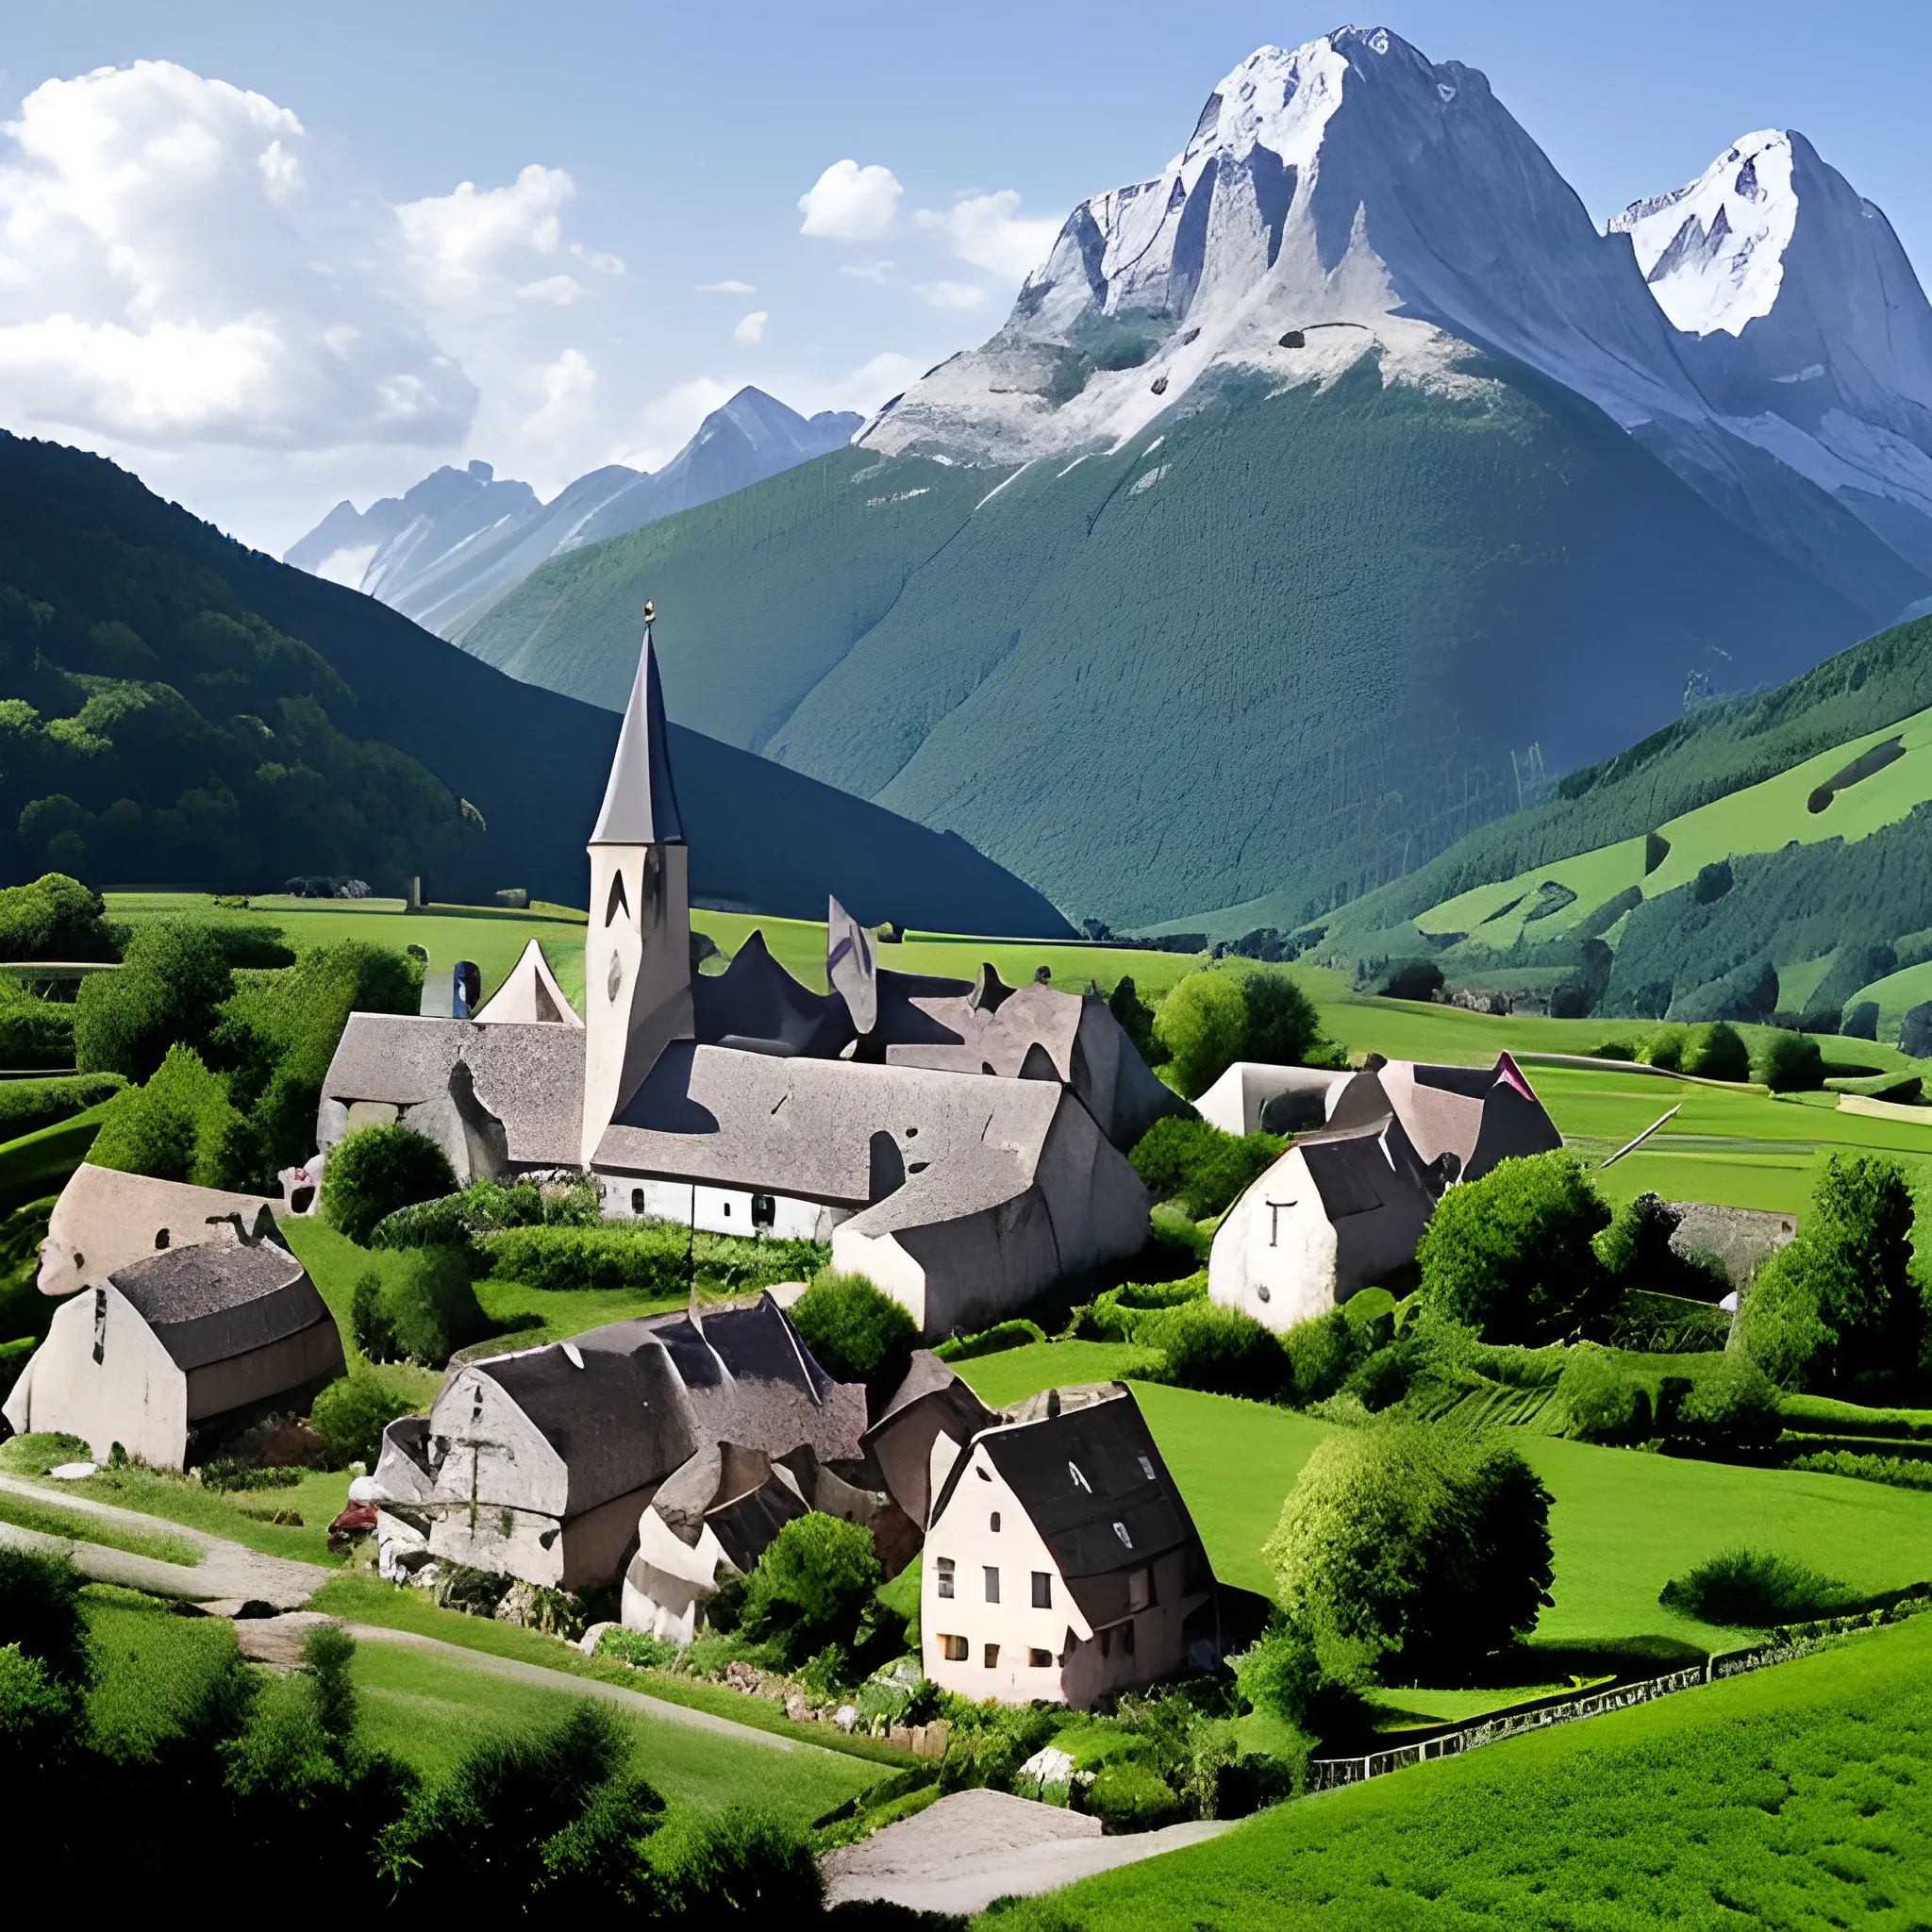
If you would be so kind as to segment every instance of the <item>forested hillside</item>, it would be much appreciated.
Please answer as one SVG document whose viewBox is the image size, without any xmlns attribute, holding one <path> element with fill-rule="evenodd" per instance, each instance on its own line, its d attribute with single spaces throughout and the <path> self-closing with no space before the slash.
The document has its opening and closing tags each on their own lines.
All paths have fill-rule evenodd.
<svg viewBox="0 0 1932 1932">
<path fill-rule="evenodd" d="M 586 891 L 583 845 L 607 777 L 619 721 L 610 712 L 518 684 L 377 603 L 243 548 L 98 457 L 0 434 L 0 814 L 8 880 L 61 870 L 98 884 L 179 883 L 259 891 L 292 874 L 351 874 L 393 892 L 414 873 L 442 898 L 484 898 L 505 886 L 575 904 Z M 674 724 L 673 758 L 692 842 L 692 892 L 704 903 L 815 917 L 834 891 L 861 917 L 969 930 L 1050 935 L 1066 927 L 1044 899 L 967 845 Z M 629 613 L 634 663 L 641 605 Z"/>
</svg>

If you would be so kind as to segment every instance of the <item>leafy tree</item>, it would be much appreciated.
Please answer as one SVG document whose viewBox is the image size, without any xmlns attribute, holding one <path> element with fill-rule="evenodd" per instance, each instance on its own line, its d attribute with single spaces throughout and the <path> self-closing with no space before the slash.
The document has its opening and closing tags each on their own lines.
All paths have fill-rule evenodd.
<svg viewBox="0 0 1932 1932">
<path fill-rule="evenodd" d="M 1550 1495 L 1515 1449 L 1439 1427 L 1382 1424 L 1332 1434 L 1317 1446 L 1291 1491 L 1268 1550 L 1285 1615 L 1315 1645 L 1357 1646 L 1364 1657 L 1379 1659 L 1385 1675 L 1468 1672 L 1483 1658 L 1526 1637 L 1550 1598 L 1553 1572 L 1548 1519 Z"/>
<path fill-rule="evenodd" d="M 865 1275 L 821 1272 L 790 1311 L 792 1323 L 818 1362 L 837 1380 L 866 1383 L 869 1403 L 875 1407 L 890 1397 L 908 1374 L 919 1329 L 905 1306 L 880 1291 Z"/>
<path fill-rule="evenodd" d="M 312 1406 L 311 1425 L 321 1438 L 333 1468 L 359 1460 L 372 1468 L 379 1453 L 383 1430 L 391 1421 L 412 1410 L 411 1399 L 389 1387 L 384 1379 L 361 1370 L 331 1382 L 318 1393 Z"/>
<path fill-rule="evenodd" d="M 1914 1213 L 1909 1186 L 1897 1163 L 1879 1157 L 1832 1155 L 1817 1184 L 1795 1241 L 1767 1260 L 1744 1299 L 1739 1323 L 1741 1343 L 1768 1375 L 1791 1387 L 1847 1389 L 1916 1379 L 1927 1334 L 1924 1291 L 1913 1274 L 1911 1242 Z"/>
<path fill-rule="evenodd" d="M 1728 1022 L 1721 1020 L 1711 1024 L 1692 1028 L 1683 1055 L 1682 1072 L 1711 1079 L 1740 1082 L 1749 1078 L 1750 1053 L 1742 1038 Z"/>
<path fill-rule="evenodd" d="M 1775 1092 L 1819 1090 L 1823 1085 L 1824 1077 L 1823 1056 L 1816 1039 L 1806 1034 L 1780 1029 L 1771 1032 L 1760 1045 L 1752 1066 L 1753 1076 Z"/>
<path fill-rule="evenodd" d="M 1140 998 L 1132 975 L 1123 975 L 1108 998 L 1108 1008 L 1137 1050 L 1150 1066 L 1162 1062 L 1167 1056 L 1155 1036 L 1155 1008 Z"/>
<path fill-rule="evenodd" d="M 107 922 L 105 902 L 98 892 L 71 877 L 52 872 L 27 884 L 0 889 L 0 958 L 8 960 L 74 960 L 108 961 L 120 957 L 115 931 Z"/>
<path fill-rule="evenodd" d="M 112 1097 L 87 1158 L 95 1165 L 202 1186 L 218 1187 L 227 1184 L 226 1147 L 241 1122 L 221 1075 L 208 1068 L 192 1047 L 172 1046 L 143 1086 L 125 1088 Z"/>
<path fill-rule="evenodd" d="M 777 1639 L 792 1657 L 808 1656 L 833 1641 L 850 1645 L 883 1579 L 872 1533 L 863 1526 L 814 1511 L 788 1522 L 765 1550 L 747 1581 L 741 1624 L 752 1638 Z"/>
<path fill-rule="evenodd" d="M 122 966 L 116 973 L 92 974 L 82 982 L 75 1004 L 75 1046 L 80 1072 L 116 1072 L 135 1080 L 146 1080 L 174 1044 L 205 1050 L 214 1026 L 217 1008 L 233 991 L 232 971 L 224 950 L 206 924 L 191 921 L 159 921 L 139 926 L 128 941 Z"/>
<path fill-rule="evenodd" d="M 1488 1341 L 1535 1346 L 1565 1336 L 1602 1304 L 1607 1283 L 1591 1239 L 1609 1224 L 1612 1216 L 1573 1157 L 1554 1152 L 1502 1161 L 1485 1176 L 1448 1190 L 1436 1209 L 1418 1249 L 1423 1292 L 1444 1315 L 1480 1331 Z"/>
<path fill-rule="evenodd" d="M 1287 1148 L 1287 1138 L 1267 1133 L 1233 1136 L 1198 1118 L 1168 1115 L 1156 1122 L 1134 1146 L 1129 1158 L 1157 1201 L 1174 1201 L 1191 1219 L 1199 1220 L 1222 1213 Z"/>
<path fill-rule="evenodd" d="M 321 1207 L 327 1222 L 353 1241 L 363 1244 L 377 1223 L 396 1209 L 457 1191 L 456 1176 L 440 1145 L 398 1122 L 360 1128 L 348 1134 L 330 1151 L 325 1167 Z"/>
<path fill-rule="evenodd" d="M 1243 1058 L 1281 1065 L 1304 1064 L 1321 1042 L 1320 1019 L 1313 1002 L 1300 985 L 1284 972 L 1249 972 L 1241 982 L 1247 1021 Z"/>
<path fill-rule="evenodd" d="M 1209 968 L 1188 974 L 1163 998 L 1155 1020 L 1156 1037 L 1166 1051 L 1178 1090 L 1191 1100 L 1203 1092 L 1246 1051 L 1248 1021 L 1247 1006 L 1238 980 L 1229 973 Z"/>
<path fill-rule="evenodd" d="M 408 1250 L 386 1280 L 372 1270 L 356 1282 L 352 1303 L 352 1324 L 358 1347 L 372 1361 L 405 1359 L 426 1367 L 442 1367 L 453 1352 L 488 1332 L 490 1324 L 475 1296 L 466 1250 L 444 1244 Z"/>
</svg>

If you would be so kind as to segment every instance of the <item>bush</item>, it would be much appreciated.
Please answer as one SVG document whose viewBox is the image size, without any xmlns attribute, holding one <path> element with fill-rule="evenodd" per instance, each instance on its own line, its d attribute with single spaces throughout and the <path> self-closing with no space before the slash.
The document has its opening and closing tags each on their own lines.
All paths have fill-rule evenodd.
<svg viewBox="0 0 1932 1932">
<path fill-rule="evenodd" d="M 1009 1349 L 1044 1341 L 1048 1339 L 1040 1324 L 1026 1318 L 1015 1318 L 970 1335 L 951 1339 L 939 1343 L 932 1352 L 941 1360 L 951 1362 L 971 1359 Z"/>
<path fill-rule="evenodd" d="M 1304 1064 L 1322 1044 L 1319 1016 L 1314 1004 L 1303 988 L 1284 972 L 1250 972 L 1240 982 L 1246 1012 L 1246 1040 L 1242 1058 L 1280 1065 Z"/>
<path fill-rule="evenodd" d="M 351 1318 L 358 1348 L 372 1361 L 408 1360 L 426 1367 L 442 1367 L 452 1353 L 489 1332 L 490 1323 L 476 1298 L 465 1252 L 444 1246 L 411 1250 L 387 1279 L 370 1270 L 355 1284 Z"/>
<path fill-rule="evenodd" d="M 1164 1358 L 1164 1379 L 1183 1388 L 1266 1402 L 1292 1386 L 1292 1365 L 1278 1338 L 1268 1328 L 1238 1309 L 1201 1297 L 1141 1323 L 1135 1339 L 1159 1349 Z"/>
<path fill-rule="evenodd" d="M 1224 1212 L 1287 1147 L 1287 1138 L 1269 1134 L 1230 1135 L 1200 1119 L 1170 1115 L 1155 1123 L 1135 1145 L 1129 1158 L 1157 1201 L 1172 1201 L 1188 1219 L 1197 1222 Z"/>
<path fill-rule="evenodd" d="M 1681 1024 L 1670 1024 L 1659 1027 L 1645 1037 L 1638 1045 L 1637 1057 L 1640 1061 L 1666 1071 L 1681 1071 L 1688 1040 L 1688 1029 Z"/>
<path fill-rule="evenodd" d="M 741 1626 L 751 1639 L 779 1641 L 792 1659 L 814 1654 L 832 1641 L 850 1645 L 883 1579 L 872 1533 L 863 1526 L 814 1511 L 788 1522 L 765 1550 L 747 1580 Z"/>
<path fill-rule="evenodd" d="M 1156 1038 L 1154 1028 L 1155 1009 L 1140 998 L 1132 975 L 1123 975 L 1108 997 L 1108 1008 L 1143 1059 L 1151 1066 L 1162 1062 L 1167 1057 Z"/>
<path fill-rule="evenodd" d="M 1476 1328 L 1491 1341 L 1534 1346 L 1566 1336 L 1603 1305 L 1608 1287 L 1591 1240 L 1610 1224 L 1611 1215 L 1572 1156 L 1556 1152 L 1503 1161 L 1484 1176 L 1447 1191 L 1417 1248 L 1423 1292 L 1432 1305 L 1458 1323 Z"/>
<path fill-rule="evenodd" d="M 31 996 L 10 976 L 0 975 L 0 1069 L 56 1069 L 75 1063 L 74 1027 L 75 1010 L 72 1006 Z"/>
<path fill-rule="evenodd" d="M 888 1399 L 905 1378 L 920 1335 L 909 1310 L 861 1275 L 838 1274 L 823 1271 L 791 1309 L 791 1320 L 818 1362 L 838 1381 L 865 1383 L 873 1406 Z"/>
<path fill-rule="evenodd" d="M 1772 1032 L 1760 1044 L 1752 1067 L 1754 1077 L 1774 1091 L 1818 1091 L 1825 1078 L 1822 1053 L 1815 1037 L 1781 1029 Z"/>
<path fill-rule="evenodd" d="M 603 1221 L 594 1185 L 586 1176 L 545 1187 L 526 1180 L 508 1187 L 484 1177 L 460 1191 L 394 1210 L 372 1230 L 369 1246 L 394 1249 L 438 1245 L 463 1245 L 474 1235 L 526 1226 L 599 1226 Z"/>
<path fill-rule="evenodd" d="M 1430 1671 L 1459 1674 L 1531 1633 L 1541 1608 L 1551 1603 L 1550 1495 L 1514 1449 L 1429 1425 L 1382 1424 L 1330 1435 L 1318 1444 L 1285 1504 L 1278 1527 L 1267 1546 L 1286 1616 L 1314 1642 L 1355 1646 L 1406 1674 Z"/>
<path fill-rule="evenodd" d="M 1242 1057 L 1247 1041 L 1247 1007 L 1237 978 L 1222 970 L 1203 969 L 1186 974 L 1162 1000 L 1154 1023 L 1156 1037 L 1165 1050 L 1177 1088 L 1190 1100 L 1201 1094 L 1232 1064 Z"/>
<path fill-rule="evenodd" d="M 782 1282 L 810 1278 L 829 1258 L 825 1244 L 803 1241 L 714 1235 L 665 1221 L 639 1220 L 581 1226 L 565 1224 L 508 1228 L 475 1237 L 491 1274 L 546 1291 L 575 1291 L 589 1288 L 624 1288 L 668 1298 L 686 1293 L 688 1250 L 695 1263 L 697 1285 L 705 1292 L 745 1292 Z"/>
<path fill-rule="evenodd" d="M 1592 1247 L 1610 1283 L 1623 1290 L 1634 1289 L 1708 1302 L 1718 1299 L 1728 1285 L 1709 1264 L 1679 1255 L 1671 1243 L 1682 1218 L 1654 1192 L 1645 1192 L 1616 1209 L 1609 1225 L 1593 1238 Z"/>
<path fill-rule="evenodd" d="M 75 1008 L 74 1036 L 77 1069 L 84 1073 L 114 1072 L 135 1080 L 146 1080 L 176 1043 L 199 1050 L 208 1046 L 219 1005 L 234 991 L 230 962 L 206 924 L 186 921 L 161 921 L 139 926 L 129 941 L 119 971 L 88 975 L 81 983 Z"/>
<path fill-rule="evenodd" d="M 1180 1815 L 1181 1802 L 1167 1783 L 1153 1771 L 1133 1759 L 1104 1765 L 1085 1790 L 1082 1807 L 1100 1820 L 1108 1836 L 1153 1830 L 1170 1824 Z"/>
<path fill-rule="evenodd" d="M 1586 1341 L 1570 1350 L 1557 1390 L 1557 1398 L 1569 1413 L 1575 1439 L 1592 1443 L 1628 1443 L 1643 1441 L 1652 1434 L 1653 1415 L 1649 1392 L 1621 1368 L 1607 1351 Z"/>
<path fill-rule="evenodd" d="M 0 1081 L 0 1141 L 17 1138 L 71 1117 L 112 1097 L 126 1086 L 124 1076 L 114 1074 L 94 1074 L 30 1080 Z"/>
<path fill-rule="evenodd" d="M 0 958 L 14 960 L 110 961 L 118 957 L 115 929 L 107 922 L 105 902 L 100 893 L 66 875 L 51 872 L 27 884 L 0 889 Z"/>
<path fill-rule="evenodd" d="M 1750 1054 L 1744 1041 L 1728 1022 L 1722 1021 L 1692 1028 L 1686 1042 L 1680 1067 L 1684 1073 L 1708 1079 L 1742 1082 L 1750 1077 Z"/>
<path fill-rule="evenodd" d="M 398 1123 L 365 1127 L 348 1134 L 329 1151 L 324 1172 L 321 1207 L 325 1220 L 353 1241 L 364 1244 L 379 1221 L 396 1209 L 456 1191 L 456 1177 L 446 1156 L 436 1142 Z"/>
<path fill-rule="evenodd" d="M 1831 1615 L 1846 1607 L 1851 1596 L 1845 1587 L 1794 1559 L 1741 1547 L 1719 1554 L 1665 1585 L 1658 1600 L 1664 1606 L 1712 1624 L 1747 1627 L 1763 1627 Z"/>
<path fill-rule="evenodd" d="M 382 1432 L 390 1421 L 410 1412 L 414 1405 L 379 1378 L 363 1371 L 336 1379 L 320 1391 L 313 1403 L 310 1423 L 328 1454 L 331 1467 L 341 1468 L 358 1460 L 373 1468 L 380 1450 Z"/>
<path fill-rule="evenodd" d="M 1794 1241 L 1766 1260 L 1741 1304 L 1738 1327 L 1740 1342 L 1767 1375 L 1789 1387 L 1857 1391 L 1917 1381 L 1925 1336 L 1925 1312 L 1921 1288 L 1912 1272 L 1913 1205 L 1908 1185 L 1898 1164 L 1881 1157 L 1832 1155 Z"/>
<path fill-rule="evenodd" d="M 86 1580 L 64 1557 L 0 1543 L 0 1646 L 14 1645 L 25 1656 L 39 1660 L 56 1680 L 77 1685 L 86 1683 L 92 1674 L 86 1620 L 82 1609 L 81 1590 Z"/>
<path fill-rule="evenodd" d="M 1719 1373 L 1694 1383 L 1681 1397 L 1666 1420 L 1668 1440 L 1702 1454 L 1718 1457 L 1762 1454 L 1776 1443 L 1782 1428 L 1776 1389 L 1747 1356 L 1730 1356 Z"/>
<path fill-rule="evenodd" d="M 809 1924 L 823 1914 L 824 1887 L 809 1843 L 780 1818 L 758 1811 L 735 1808 L 714 1817 L 700 1812 L 680 1819 L 651 1840 L 649 1857 L 654 1883 L 653 1915 L 663 1921 L 708 1924 L 721 1917 L 757 1918 L 767 1925 Z"/>
<path fill-rule="evenodd" d="M 1339 1391 L 1363 1357 L 1363 1342 L 1341 1307 L 1293 1324 L 1280 1339 L 1290 1363 L 1293 1399 L 1301 1406 L 1324 1399 Z"/>
<path fill-rule="evenodd" d="M 192 1046 L 174 1046 L 142 1087 L 125 1087 L 111 1098 L 87 1158 L 95 1165 L 207 1187 L 222 1187 L 226 1180 L 228 1139 L 242 1123 L 220 1074 L 208 1069 Z"/>
</svg>

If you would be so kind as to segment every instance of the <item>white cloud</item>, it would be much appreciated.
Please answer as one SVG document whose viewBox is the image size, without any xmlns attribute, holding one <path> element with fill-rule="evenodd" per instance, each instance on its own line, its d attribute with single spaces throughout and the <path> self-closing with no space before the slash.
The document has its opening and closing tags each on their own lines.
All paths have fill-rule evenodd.
<svg viewBox="0 0 1932 1932">
<path fill-rule="evenodd" d="M 755 285 L 737 279 L 727 279 L 720 281 L 696 285 L 696 292 L 714 293 L 750 294 L 756 292 Z"/>
<path fill-rule="evenodd" d="M 964 309 L 977 307 L 982 300 L 984 291 L 978 286 L 947 280 L 915 284 L 911 292 L 938 309 Z"/>
<path fill-rule="evenodd" d="M 729 400 L 737 390 L 708 376 L 700 376 L 676 385 L 646 405 L 641 413 L 641 439 L 611 460 L 651 472 L 661 467 L 692 437 L 705 417 Z"/>
<path fill-rule="evenodd" d="M 625 274 L 625 265 L 622 258 L 612 254 L 590 250 L 582 242 L 573 242 L 570 247 L 570 253 L 588 267 L 600 273 L 620 276 Z"/>
<path fill-rule="evenodd" d="M 569 306 L 584 297 L 588 291 L 575 278 L 566 274 L 560 274 L 519 286 L 515 291 L 519 298 L 550 302 L 558 306 Z"/>
<path fill-rule="evenodd" d="M 1062 225 L 1057 218 L 1021 219 L 1016 214 L 1021 198 L 1015 190 L 1001 190 L 990 194 L 969 190 L 957 196 L 952 208 L 942 212 L 923 208 L 915 215 L 919 226 L 943 230 L 951 240 L 954 255 L 971 264 L 1017 282 L 1046 260 Z"/>
<path fill-rule="evenodd" d="M 540 380 L 542 401 L 525 425 L 530 436 L 554 444 L 572 436 L 590 415 L 597 380 L 597 372 L 578 349 L 567 347 L 556 360 L 542 371 Z"/>
<path fill-rule="evenodd" d="M 874 239 L 890 226 L 904 189 L 889 169 L 881 165 L 860 166 L 849 158 L 829 165 L 797 205 L 805 216 L 800 233 L 833 240 L 858 241 Z"/>
<path fill-rule="evenodd" d="M 459 364 L 435 342 L 397 284 L 393 217 L 386 207 L 319 187 L 301 120 L 271 100 L 164 61 L 45 82 L 27 95 L 0 152 L 0 414 L 12 424 L 165 446 L 198 439 L 287 450 L 349 441 L 446 442 L 461 435 L 477 395 Z"/>
<path fill-rule="evenodd" d="M 828 409 L 852 409 L 868 416 L 890 398 L 909 388 L 922 375 L 922 366 L 912 358 L 894 351 L 876 355 L 850 374 L 815 384 L 799 384 L 787 393 L 791 406 L 808 415 Z"/>
<path fill-rule="evenodd" d="M 733 340 L 741 343 L 757 343 L 761 341 L 769 319 L 769 311 L 758 310 L 747 313 L 733 329 Z"/>
<path fill-rule="evenodd" d="M 893 264 L 888 260 L 882 260 L 868 264 L 845 263 L 840 265 L 840 274 L 882 284 Z"/>
<path fill-rule="evenodd" d="M 471 304 L 503 294 L 531 264 L 556 256 L 560 241 L 559 208 L 575 194 L 575 184 L 566 171 L 531 164 L 508 187 L 480 191 L 465 180 L 450 193 L 399 205 L 394 213 L 429 298 L 448 304 Z"/>
</svg>

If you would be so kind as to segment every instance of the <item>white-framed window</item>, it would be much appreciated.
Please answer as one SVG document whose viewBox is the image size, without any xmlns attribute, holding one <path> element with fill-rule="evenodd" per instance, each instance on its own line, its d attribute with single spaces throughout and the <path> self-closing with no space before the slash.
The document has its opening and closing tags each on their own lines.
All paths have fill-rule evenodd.
<svg viewBox="0 0 1932 1932">
<path fill-rule="evenodd" d="M 954 1559 L 946 1557 L 936 1558 L 936 1578 L 937 1595 L 943 1599 L 952 1599 L 956 1593 L 956 1565 Z"/>
</svg>

